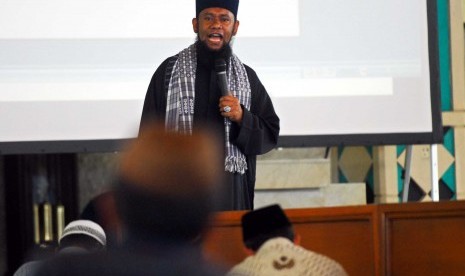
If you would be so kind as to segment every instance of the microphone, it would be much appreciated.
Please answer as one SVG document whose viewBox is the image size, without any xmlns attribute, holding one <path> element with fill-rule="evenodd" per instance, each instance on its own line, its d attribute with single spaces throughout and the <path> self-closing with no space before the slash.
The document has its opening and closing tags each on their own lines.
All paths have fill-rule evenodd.
<svg viewBox="0 0 465 276">
<path fill-rule="evenodd" d="M 228 85 L 226 74 L 226 63 L 224 59 L 220 58 L 219 58 L 215 60 L 215 70 L 217 75 L 217 79 L 218 83 L 221 93 L 223 96 L 230 95 Z"/>
</svg>

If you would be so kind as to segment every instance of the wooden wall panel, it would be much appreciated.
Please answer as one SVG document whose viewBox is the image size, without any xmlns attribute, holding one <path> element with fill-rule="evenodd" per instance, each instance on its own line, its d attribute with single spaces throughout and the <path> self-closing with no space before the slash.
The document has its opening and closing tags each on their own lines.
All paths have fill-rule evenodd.
<svg viewBox="0 0 465 276">
<path fill-rule="evenodd" d="M 376 242 L 373 238 L 376 230 L 373 221 L 376 215 L 374 206 L 359 206 L 363 208 L 353 208 L 341 207 L 323 208 L 303 209 L 285 210 L 295 228 L 295 232 L 301 235 L 302 240 L 301 245 L 305 248 L 325 255 L 339 262 L 346 270 L 351 275 L 374 275 L 377 270 L 376 264 L 373 260 L 377 257 L 377 247 Z M 364 270 L 360 270 L 362 266 Z"/>
<path fill-rule="evenodd" d="M 404 212 L 386 210 L 385 214 L 385 255 L 386 267 L 386 275 L 465 275 L 465 211 L 446 208 L 433 208 L 436 206 L 429 204 L 427 205 L 413 205 L 409 207 L 424 207 L 423 209 L 419 209 L 404 210 Z M 444 204 L 442 207 L 451 207 Z"/>
<path fill-rule="evenodd" d="M 373 234 L 371 228 L 371 220 L 349 220 L 347 221 L 325 222 L 295 223 L 295 231 L 302 236 L 302 240 L 301 245 L 305 248 L 326 255 L 339 262 L 346 270 L 351 275 L 375 275 L 374 251 Z M 360 267 L 365 267 L 363 273 L 360 273 Z"/>
<path fill-rule="evenodd" d="M 208 258 L 219 263 L 221 263 L 228 267 L 231 267 L 241 261 L 247 256 L 243 246 L 242 239 L 241 216 L 246 212 L 240 211 L 219 212 L 212 222 L 213 227 L 211 231 L 207 233 L 206 240 L 204 244 L 204 249 Z"/>
</svg>

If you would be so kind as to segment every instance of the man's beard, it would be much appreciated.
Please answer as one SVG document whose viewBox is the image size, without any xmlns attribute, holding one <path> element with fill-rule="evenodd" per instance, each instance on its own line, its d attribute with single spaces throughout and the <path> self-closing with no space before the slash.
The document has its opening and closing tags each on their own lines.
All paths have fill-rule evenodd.
<svg viewBox="0 0 465 276">
<path fill-rule="evenodd" d="M 208 47 L 206 43 L 200 40 L 198 36 L 197 36 L 196 40 L 197 58 L 198 62 L 199 62 L 209 68 L 213 68 L 215 63 L 216 58 L 217 59 L 222 59 L 227 60 L 232 55 L 232 51 L 231 44 L 232 40 L 225 44 L 221 49 L 217 50 L 213 50 Z"/>
</svg>

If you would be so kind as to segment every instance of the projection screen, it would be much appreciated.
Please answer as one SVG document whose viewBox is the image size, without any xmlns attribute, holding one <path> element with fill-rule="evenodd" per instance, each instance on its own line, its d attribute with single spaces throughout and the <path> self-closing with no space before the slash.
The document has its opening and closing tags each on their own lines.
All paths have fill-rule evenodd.
<svg viewBox="0 0 465 276">
<path fill-rule="evenodd" d="M 233 42 L 233 49 L 242 61 L 254 68 L 272 98 L 281 121 L 280 146 L 292 147 L 309 146 L 435 143 L 442 139 L 440 116 L 436 1 L 422 0 L 285 0 L 240 1 L 238 16 L 240 23 L 239 31 Z M 129 1 L 117 0 L 70 0 L 16 1 L 0 0 L 0 142 L 0 153 L 107 151 L 118 150 L 120 143 L 137 135 L 144 96 L 153 72 L 162 61 L 195 41 L 191 20 L 195 15 L 195 0 L 158 1 L 140 0 Z"/>
</svg>

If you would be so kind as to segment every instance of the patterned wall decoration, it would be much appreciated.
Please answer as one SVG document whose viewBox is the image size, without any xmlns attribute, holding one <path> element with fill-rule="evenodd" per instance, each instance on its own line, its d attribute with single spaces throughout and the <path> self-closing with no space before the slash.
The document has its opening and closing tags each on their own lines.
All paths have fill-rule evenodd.
<svg viewBox="0 0 465 276">
<path fill-rule="evenodd" d="M 372 203 L 374 200 L 374 191 L 372 151 L 372 147 L 357 146 L 359 147 L 338 147 L 338 164 L 337 162 L 339 183 L 361 182 L 365 182 L 366 184 L 367 203 Z"/>
</svg>

